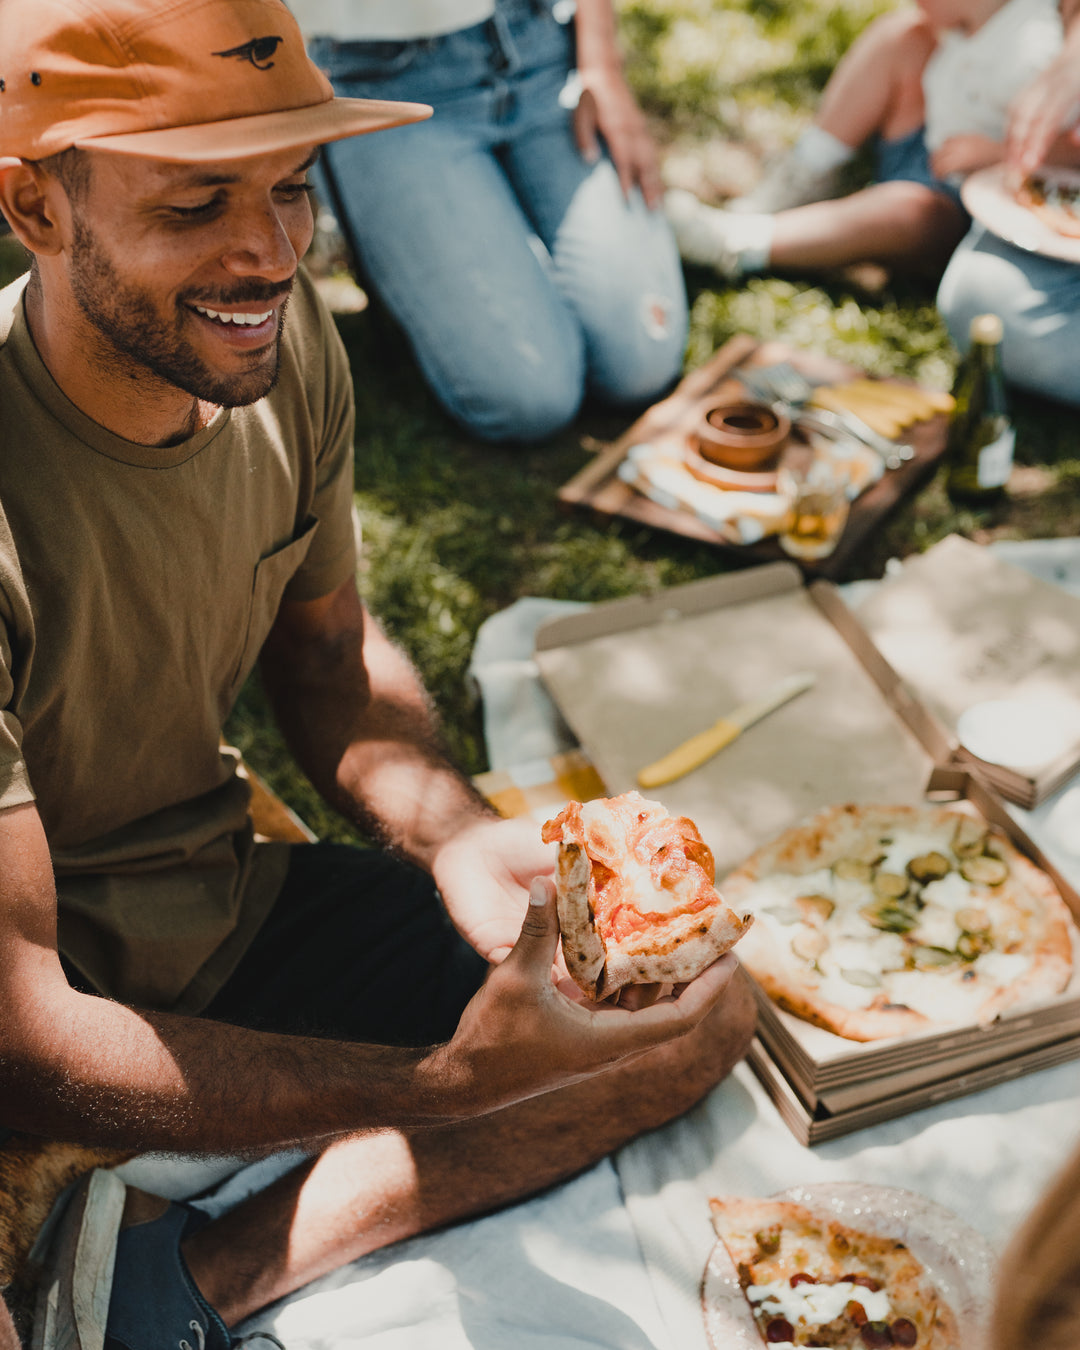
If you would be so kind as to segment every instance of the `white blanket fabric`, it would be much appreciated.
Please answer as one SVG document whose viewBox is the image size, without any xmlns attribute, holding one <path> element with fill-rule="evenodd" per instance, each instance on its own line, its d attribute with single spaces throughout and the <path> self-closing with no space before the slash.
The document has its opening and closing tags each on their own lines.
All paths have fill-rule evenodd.
<svg viewBox="0 0 1080 1350">
<path fill-rule="evenodd" d="M 712 1242 L 707 1206 L 709 1194 L 767 1195 L 792 1184 L 845 1180 L 910 1189 L 941 1202 L 1001 1249 L 1059 1165 L 1080 1142 L 1080 1063 L 1070 1063 L 808 1149 L 796 1142 L 750 1071 L 743 1065 L 690 1114 L 560 1187 L 504 1212 L 410 1241 L 355 1262 L 255 1317 L 243 1329 L 271 1329 L 293 1350 L 528 1350 L 533 1346 L 551 1350 L 707 1350 L 697 1291 Z M 492 706 L 519 713 L 498 727 L 498 760 L 510 764 L 516 734 L 530 757 L 563 748 L 566 731 L 549 716 L 529 670 L 532 630 L 550 612 L 551 602 L 531 603 L 497 626 L 513 636 L 509 645 L 484 634 L 472 669 L 483 691 L 490 662 L 499 688 Z M 1061 823 L 1080 807 L 1080 785 L 1074 780 L 1035 813 L 1018 813 L 1062 867 L 1080 882 L 1080 844 Z M 1080 546 L 1074 540 L 1005 546 L 1009 559 L 1080 593 Z M 171 1195 L 192 1194 L 231 1169 L 225 1164 L 188 1173 L 162 1160 L 142 1159 L 125 1169 L 130 1180 Z M 222 1210 L 296 1160 L 295 1155 L 245 1169 L 210 1196 L 208 1208 Z"/>
</svg>

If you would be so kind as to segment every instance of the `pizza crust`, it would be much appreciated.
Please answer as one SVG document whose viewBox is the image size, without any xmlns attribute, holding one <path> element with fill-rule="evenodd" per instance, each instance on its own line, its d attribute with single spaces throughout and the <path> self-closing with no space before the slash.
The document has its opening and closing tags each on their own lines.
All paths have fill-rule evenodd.
<svg viewBox="0 0 1080 1350">
<path fill-rule="evenodd" d="M 773 1001 L 794 1015 L 850 1040 L 867 1041 L 967 1023 L 988 1024 L 1004 1010 L 1059 993 L 1070 982 L 1073 921 L 1053 882 L 998 831 L 992 831 L 964 805 L 879 807 L 846 804 L 827 808 L 755 852 L 724 880 L 728 902 L 759 915 L 740 952 L 742 962 Z M 861 916 L 887 902 L 852 880 L 837 880 L 834 863 L 853 869 L 858 860 L 892 852 L 901 859 L 904 840 L 921 845 L 923 854 L 939 851 L 949 864 L 945 878 L 917 885 L 900 862 L 889 864 L 911 890 L 898 917 L 900 931 L 888 933 Z M 1008 874 L 992 886 L 962 880 L 959 868 L 971 863 L 950 848 L 963 819 L 984 838 L 982 857 L 998 859 Z M 962 941 L 976 942 L 955 920 L 973 912 L 985 926 L 986 951 L 969 960 L 958 955 Z M 934 919 L 942 936 L 923 937 Z"/>
<path fill-rule="evenodd" d="M 583 805 L 573 801 L 543 827 L 543 838 L 560 843 L 556 869 L 557 903 L 563 950 L 569 974 L 591 999 L 605 999 L 627 984 L 680 984 L 694 979 L 736 943 L 750 926 L 751 916 L 735 914 L 714 888 L 714 862 L 695 825 L 685 818 L 671 818 L 663 806 L 633 792 Z M 633 911 L 631 931 L 614 932 L 611 916 L 610 891 L 620 886 L 619 909 Z M 645 872 L 670 884 L 670 890 L 654 886 L 651 897 L 642 878 Z M 634 902 L 648 906 L 655 900 L 656 907 L 640 910 Z"/>
</svg>

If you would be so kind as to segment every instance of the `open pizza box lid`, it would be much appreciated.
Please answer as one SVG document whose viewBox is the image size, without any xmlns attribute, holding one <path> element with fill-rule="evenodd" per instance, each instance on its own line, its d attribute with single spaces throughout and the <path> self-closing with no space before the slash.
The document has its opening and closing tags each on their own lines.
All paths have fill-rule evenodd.
<svg viewBox="0 0 1080 1350">
<path fill-rule="evenodd" d="M 694 818 L 715 857 L 719 881 L 753 850 L 824 806 L 841 803 L 906 804 L 947 796 L 966 797 L 1056 882 L 1073 914 L 1080 917 L 1080 897 L 1026 836 L 998 798 L 976 778 L 950 764 L 953 746 L 938 720 L 929 714 L 877 650 L 831 583 L 819 581 L 806 588 L 795 565 L 778 563 L 691 583 L 656 595 L 611 602 L 546 624 L 537 634 L 536 659 L 545 683 L 612 795 L 635 788 L 637 770 L 786 676 L 807 670 L 817 677 L 812 688 L 765 718 L 693 772 L 652 792 L 672 812 Z M 873 1107 L 891 1114 L 901 1073 L 905 1092 L 915 1094 L 1004 1060 L 1019 1064 L 1034 1051 L 1067 1038 L 1080 1056 L 1080 960 L 1068 991 L 1004 1016 L 987 1028 L 969 1026 L 863 1043 L 847 1040 L 787 1014 L 762 995 L 759 1035 L 762 1051 L 808 1111 L 844 1114 Z"/>
<path fill-rule="evenodd" d="M 1056 790 L 1080 768 L 1080 599 L 1008 562 L 994 552 L 958 536 L 949 536 L 924 554 L 911 557 L 856 610 L 860 622 L 882 654 L 943 729 L 959 760 L 972 766 L 1005 798 L 1031 808 Z"/>
</svg>

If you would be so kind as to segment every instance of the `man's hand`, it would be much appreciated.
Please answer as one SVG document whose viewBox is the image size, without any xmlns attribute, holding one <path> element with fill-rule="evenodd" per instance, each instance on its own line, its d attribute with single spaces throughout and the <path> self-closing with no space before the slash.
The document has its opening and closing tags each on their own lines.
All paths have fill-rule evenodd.
<svg viewBox="0 0 1080 1350">
<path fill-rule="evenodd" d="M 580 152 L 587 162 L 594 163 L 600 156 L 599 137 L 603 138 L 619 178 L 625 196 L 633 186 L 638 186 L 647 205 L 654 210 L 660 203 L 663 193 L 658 153 L 644 116 L 617 65 L 605 64 L 579 70 L 581 93 L 574 115 L 574 134 Z"/>
<path fill-rule="evenodd" d="M 504 960 L 517 941 L 528 906 L 529 887 L 535 876 L 549 877 L 554 871 L 556 846 L 541 842 L 538 825 L 523 819 L 503 820 L 485 817 L 455 834 L 437 853 L 431 870 L 450 916 L 461 935 L 486 959 L 494 963 Z"/>
<path fill-rule="evenodd" d="M 954 174 L 966 175 L 988 165 L 1000 162 L 1004 156 L 1004 146 L 991 138 L 977 133 L 963 133 L 947 138 L 931 157 L 931 168 L 936 177 L 943 180 Z"/>
<path fill-rule="evenodd" d="M 516 945 L 466 1007 L 452 1041 L 434 1051 L 420 1070 L 422 1077 L 431 1074 L 430 1091 L 463 1117 L 483 1114 L 601 1073 L 693 1030 L 719 1001 L 738 965 L 729 953 L 680 991 L 637 1011 L 606 1004 L 582 1004 L 567 997 L 554 985 L 551 974 L 559 937 L 553 881 L 539 877 L 530 890 L 530 904 Z"/>
</svg>

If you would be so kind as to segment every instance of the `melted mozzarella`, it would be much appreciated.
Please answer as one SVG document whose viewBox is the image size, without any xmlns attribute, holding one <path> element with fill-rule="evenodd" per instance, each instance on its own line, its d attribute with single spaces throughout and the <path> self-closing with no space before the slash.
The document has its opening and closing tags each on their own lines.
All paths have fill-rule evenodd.
<svg viewBox="0 0 1080 1350">
<path fill-rule="evenodd" d="M 925 902 L 954 912 L 973 903 L 974 895 L 973 886 L 957 872 L 951 871 L 944 877 L 930 882 L 922 889 L 921 897 Z"/>
<path fill-rule="evenodd" d="M 1030 955 L 1020 954 L 1012 954 L 996 951 L 992 951 L 979 956 L 974 965 L 980 979 L 1001 987 L 1005 987 L 1026 973 L 1030 969 L 1033 959 Z"/>
<path fill-rule="evenodd" d="M 824 868 L 817 871 L 805 874 L 774 873 L 758 880 L 749 890 L 746 900 L 747 909 L 769 921 L 768 909 L 786 910 L 798 896 L 817 894 L 833 897 L 833 876 L 830 869 Z"/>
<path fill-rule="evenodd" d="M 619 898 L 631 904 L 641 913 L 669 912 L 695 898 L 699 877 L 688 873 L 678 879 L 672 888 L 656 888 L 650 867 L 636 858 L 631 850 L 612 841 L 625 837 L 627 819 L 608 805 L 607 799 L 595 799 L 581 805 L 581 819 L 590 852 L 597 843 L 596 853 L 602 858 L 617 851 L 620 883 Z M 642 798 L 635 806 L 636 815 L 649 824 L 667 818 L 666 809 L 658 803 Z"/>
<path fill-rule="evenodd" d="M 961 931 L 952 911 L 938 904 L 929 904 L 919 913 L 918 922 L 911 935 L 918 943 L 951 951 L 955 949 L 961 935 Z"/>
<path fill-rule="evenodd" d="M 760 1305 L 760 1311 L 767 1316 L 783 1317 L 794 1325 L 800 1322 L 810 1326 L 824 1325 L 840 1317 L 850 1301 L 859 1302 L 870 1321 L 885 1321 L 892 1310 L 885 1290 L 873 1291 L 849 1281 L 840 1281 L 832 1285 L 801 1282 L 792 1287 L 787 1280 L 747 1287 L 746 1293 L 752 1305 Z"/>
<path fill-rule="evenodd" d="M 895 971 L 903 968 L 906 958 L 906 947 L 901 935 L 873 930 L 870 938 L 856 935 L 835 937 L 828 948 L 819 959 L 819 965 L 825 974 L 837 973 L 846 969 L 857 969 L 879 977 L 887 971 Z"/>
<path fill-rule="evenodd" d="M 673 889 L 658 889 L 654 885 L 650 868 L 628 854 L 620 865 L 620 876 L 623 888 L 620 897 L 631 903 L 641 913 L 668 912 L 692 899 L 695 893 L 695 878 L 688 875 L 680 878 Z"/>
<path fill-rule="evenodd" d="M 885 846 L 886 854 L 879 866 L 884 871 L 903 875 L 909 862 L 914 858 L 935 851 L 948 853 L 951 836 L 951 830 L 947 832 L 914 831 L 899 829 L 890 834 L 891 842 Z"/>
<path fill-rule="evenodd" d="M 988 995 L 988 987 L 977 979 L 964 979 L 964 970 L 938 970 L 928 974 L 917 970 L 897 972 L 888 977 L 888 991 L 891 1002 L 901 1003 L 932 1020 L 944 1023 L 956 1023 L 976 1020 L 979 1006 Z"/>
</svg>

